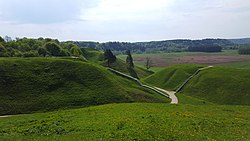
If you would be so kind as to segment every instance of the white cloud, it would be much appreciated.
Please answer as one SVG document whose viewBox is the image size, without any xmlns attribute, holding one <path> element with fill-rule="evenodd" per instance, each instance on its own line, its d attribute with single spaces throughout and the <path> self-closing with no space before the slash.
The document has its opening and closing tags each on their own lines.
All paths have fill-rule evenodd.
<svg viewBox="0 0 250 141">
<path fill-rule="evenodd" d="M 87 12 L 84 8 L 82 11 L 82 19 L 94 20 L 98 21 L 117 20 L 143 20 L 153 18 L 159 16 L 160 16 L 166 12 L 168 7 L 170 7 L 173 2 L 173 0 L 153 0 L 155 1 L 149 0 L 123 0 L 125 1 L 119 0 L 102 0 L 98 5 L 98 6 L 87 10 Z"/>
<path fill-rule="evenodd" d="M 74 0 L 70 1 L 54 0 L 7 0 L 0 0 L 0 12 L 5 17 L 0 18 L 0 30 L 2 35 L 9 35 L 13 37 L 19 36 L 36 37 L 44 36 L 58 38 L 62 40 L 88 40 L 105 41 L 114 40 L 127 41 L 150 40 L 157 40 L 175 38 L 193 38 L 220 37 L 224 38 L 239 37 L 250 37 L 250 1 L 242 0 L 204 0 L 200 1 L 194 0 L 90 0 Z M 37 3 L 43 3 L 40 8 L 34 8 Z M 52 5 L 48 11 L 46 5 L 50 3 Z M 17 1 L 23 4 L 18 6 Z M 23 21 L 21 22 L 9 22 L 11 21 Z M 53 10 L 53 7 L 60 8 Z M 5 7 L 10 7 L 9 10 Z M 41 16 L 35 16 L 39 14 Z"/>
</svg>

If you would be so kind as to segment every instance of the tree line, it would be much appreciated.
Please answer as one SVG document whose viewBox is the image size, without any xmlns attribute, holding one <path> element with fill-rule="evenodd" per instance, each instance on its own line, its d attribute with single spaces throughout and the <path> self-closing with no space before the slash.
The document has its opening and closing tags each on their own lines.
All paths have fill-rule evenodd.
<svg viewBox="0 0 250 141">
<path fill-rule="evenodd" d="M 188 51 L 215 52 L 219 52 L 223 49 L 228 49 L 235 48 L 237 45 L 230 41 L 225 39 L 204 39 L 202 40 L 171 40 L 161 41 L 141 42 L 137 42 L 133 43 L 127 42 L 108 42 L 104 43 L 94 42 L 74 42 L 77 46 L 84 47 L 93 48 L 101 50 L 111 49 L 115 54 L 126 54 L 126 51 L 129 50 L 134 53 L 146 53 L 167 52 L 179 52 Z"/>
<path fill-rule="evenodd" d="M 82 56 L 82 52 L 80 48 L 76 45 L 71 42 L 60 42 L 56 39 L 44 38 L 33 39 L 25 38 L 17 38 L 14 40 L 11 39 L 5 40 L 0 36 L 0 57 L 37 57 L 56 56 L 71 56 L 80 57 Z"/>
<path fill-rule="evenodd" d="M 239 53 L 240 54 L 245 55 L 249 55 L 250 53 L 250 46 L 243 46 L 241 47 L 240 47 L 238 51 Z"/>
</svg>

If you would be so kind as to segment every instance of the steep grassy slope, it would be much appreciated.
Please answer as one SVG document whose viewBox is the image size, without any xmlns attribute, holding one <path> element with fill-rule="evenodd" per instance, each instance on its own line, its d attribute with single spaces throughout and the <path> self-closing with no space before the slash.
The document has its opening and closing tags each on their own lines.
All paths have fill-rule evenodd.
<svg viewBox="0 0 250 141">
<path fill-rule="evenodd" d="M 196 65 L 189 64 L 185 65 L 174 65 L 158 72 L 150 76 L 143 80 L 144 81 L 147 83 L 166 89 L 171 90 L 175 90 L 190 76 L 197 70 L 202 67 L 204 66 L 200 65 Z"/>
<path fill-rule="evenodd" d="M 37 114 L 13 116 L 15 117 L 0 118 L 0 140 L 54 140 L 127 140 L 188 140 L 192 141 L 211 140 L 249 140 L 250 124 L 250 106 L 212 106 L 176 105 L 136 103 L 132 104 L 114 104 L 85 108 Z"/>
<path fill-rule="evenodd" d="M 250 105 L 250 73 L 250 69 L 238 69 L 232 68 L 214 67 L 216 68 L 211 68 L 200 73 L 189 82 L 184 88 L 183 93 L 187 95 L 195 97 L 216 103 L 221 104 L 233 104 Z"/>
<path fill-rule="evenodd" d="M 83 107 L 92 105 L 96 105 L 108 103 L 125 102 L 133 102 L 137 101 L 146 102 L 162 102 L 167 100 L 152 92 L 140 87 L 135 83 L 129 80 L 116 76 L 104 68 L 94 65 L 90 63 L 74 61 L 70 60 L 53 58 L 32 58 L 28 59 L 16 58 L 0 58 L 0 115 L 9 114 L 28 113 L 36 111 L 43 111 L 52 110 L 60 108 L 73 107 Z"/>
<path fill-rule="evenodd" d="M 103 53 L 100 51 L 94 49 L 88 48 L 81 48 L 81 49 L 83 53 L 83 55 L 88 61 L 99 64 L 102 63 L 102 62 L 104 59 Z"/>
<path fill-rule="evenodd" d="M 111 68 L 112 68 L 121 72 L 125 73 L 134 77 L 144 78 L 154 73 L 152 72 L 140 67 L 136 66 L 132 70 L 128 69 L 126 63 L 122 60 L 118 58 L 117 58 L 116 62 L 115 62 L 111 64 Z M 83 56 L 90 62 L 98 64 L 105 66 L 107 66 L 107 64 L 104 60 L 103 52 L 94 49 L 86 48 L 81 48 L 82 52 L 83 52 Z"/>
<path fill-rule="evenodd" d="M 115 61 L 112 65 L 111 63 L 111 68 L 112 68 L 121 72 L 125 73 L 134 77 L 140 78 L 138 79 L 144 78 L 154 73 L 151 71 L 149 71 L 140 67 L 136 66 L 133 69 L 129 69 L 126 64 L 123 60 L 117 59 L 116 62 Z"/>
</svg>

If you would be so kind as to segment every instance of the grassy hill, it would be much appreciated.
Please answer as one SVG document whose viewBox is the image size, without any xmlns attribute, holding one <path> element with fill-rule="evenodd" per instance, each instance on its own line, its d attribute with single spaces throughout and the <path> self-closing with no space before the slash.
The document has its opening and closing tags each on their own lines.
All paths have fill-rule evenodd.
<svg viewBox="0 0 250 141">
<path fill-rule="evenodd" d="M 169 100 L 160 96 L 149 90 L 140 87 L 134 82 L 115 75 L 104 68 L 87 62 L 76 61 L 68 59 L 58 58 L 0 58 L 0 115 L 9 114 L 30 113 L 36 111 L 47 111 L 61 108 L 76 107 L 83 107 L 108 103 L 135 102 L 165 102 Z"/>
<path fill-rule="evenodd" d="M 220 104 L 231 104 L 250 105 L 249 100 L 250 102 L 250 70 L 248 69 L 227 68 L 221 67 L 216 67 L 203 71 L 196 76 L 184 87 L 183 92 L 185 94 L 191 96 L 209 101 Z"/>
<path fill-rule="evenodd" d="M 175 90 L 190 76 L 198 69 L 204 66 L 202 65 L 187 64 L 185 65 L 174 65 L 160 71 L 144 79 L 143 81 L 149 84 L 151 84 L 158 87 L 170 90 Z"/>
<path fill-rule="evenodd" d="M 116 62 L 115 62 L 111 64 L 111 68 L 112 68 L 121 72 L 125 73 L 134 77 L 144 78 L 154 73 L 152 72 L 140 67 L 136 66 L 132 70 L 128 69 L 126 63 L 122 60 L 118 58 L 117 57 Z M 90 62 L 102 65 L 103 66 L 107 66 L 107 64 L 104 60 L 103 52 L 94 49 L 88 48 L 81 48 L 82 52 L 83 52 L 83 56 Z"/>
<path fill-rule="evenodd" d="M 190 140 L 194 141 L 207 140 L 249 140 L 250 122 L 249 116 L 250 114 L 249 106 L 208 106 L 180 105 L 152 104 L 142 103 L 135 103 L 131 104 L 112 104 L 78 109 L 57 111 L 58 112 L 40 113 L 25 115 L 21 115 L 5 118 L 1 118 L 0 123 L 0 140 L 81 140 L 162 140 Z"/>
<path fill-rule="evenodd" d="M 138 77 L 139 79 L 144 78 L 151 75 L 152 74 L 154 73 L 151 71 L 149 71 L 143 68 L 136 66 L 131 70 L 130 68 L 129 70 L 126 64 L 123 60 L 117 59 L 116 62 L 115 62 L 111 64 L 111 68 L 112 68 L 119 71 L 134 77 Z"/>
</svg>

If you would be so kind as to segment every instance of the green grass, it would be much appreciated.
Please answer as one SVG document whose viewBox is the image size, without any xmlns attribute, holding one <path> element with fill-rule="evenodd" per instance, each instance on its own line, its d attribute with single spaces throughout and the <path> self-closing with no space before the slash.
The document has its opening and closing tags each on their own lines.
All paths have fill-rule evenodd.
<svg viewBox="0 0 250 141">
<path fill-rule="evenodd" d="M 182 93 L 177 93 L 176 95 L 178 98 L 178 104 L 183 104 L 198 105 L 209 105 L 207 106 L 211 105 L 215 105 L 214 103 L 203 100 L 201 100 L 201 99 L 186 95 Z"/>
<path fill-rule="evenodd" d="M 250 69 L 224 68 L 226 67 L 215 67 L 203 71 L 201 72 L 196 76 L 184 87 L 183 92 L 186 95 L 198 98 L 204 100 L 219 104 L 225 104 L 246 105 L 250 105 L 249 100 L 250 102 Z"/>
<path fill-rule="evenodd" d="M 190 140 L 194 141 L 207 140 L 249 140 L 250 124 L 250 110 L 249 106 L 211 106 L 177 105 L 135 103 L 133 104 L 112 104 L 79 109 L 58 111 L 57 112 L 41 113 L 26 115 L 22 115 L 4 118 L 1 118 L 0 123 L 0 140 L 84 140 L 164 140 Z"/>
<path fill-rule="evenodd" d="M 175 90 L 190 76 L 197 70 L 202 67 L 204 66 L 202 65 L 186 64 L 188 65 L 174 65 L 165 69 L 162 70 L 144 79 L 143 81 L 149 84 L 165 89 L 171 90 Z"/>
<path fill-rule="evenodd" d="M 142 88 L 134 82 L 118 76 L 105 69 L 104 67 L 98 66 L 91 63 L 59 58 L 0 58 L 0 115 L 10 114 L 29 113 L 37 111 L 48 111 L 62 108 L 83 107 L 94 105 L 97 105 L 109 103 L 134 102 L 169 102 L 169 100 L 145 88 Z"/>
<path fill-rule="evenodd" d="M 231 63 L 227 63 L 216 65 L 219 66 L 230 68 L 234 68 L 245 69 L 250 69 L 250 62 L 233 62 Z"/>
<path fill-rule="evenodd" d="M 111 64 L 111 68 L 112 68 L 119 71 L 132 76 L 135 77 L 135 72 L 136 74 L 140 79 L 143 78 L 144 78 L 152 74 L 153 74 L 153 72 L 137 66 L 134 67 L 132 71 L 128 69 L 127 65 L 123 60 L 117 59 L 116 62 L 115 62 Z"/>
<path fill-rule="evenodd" d="M 82 52 L 83 52 L 83 56 L 89 61 L 93 63 L 97 63 L 98 64 L 102 63 L 103 59 L 104 59 L 103 52 L 101 52 L 101 51 L 89 48 L 81 48 Z"/>
<path fill-rule="evenodd" d="M 128 69 L 126 64 L 125 61 L 122 60 L 118 58 L 117 57 L 116 62 L 115 62 L 111 64 L 111 68 L 112 68 L 119 71 L 127 74 L 133 76 L 135 76 L 135 73 L 139 78 L 143 78 L 148 76 L 152 74 L 154 72 L 144 69 L 143 67 L 135 66 L 133 70 L 132 71 Z M 82 48 L 82 49 L 84 56 L 89 62 L 104 66 L 107 66 L 107 64 L 104 60 L 103 52 L 94 49 L 88 48 Z"/>
</svg>

